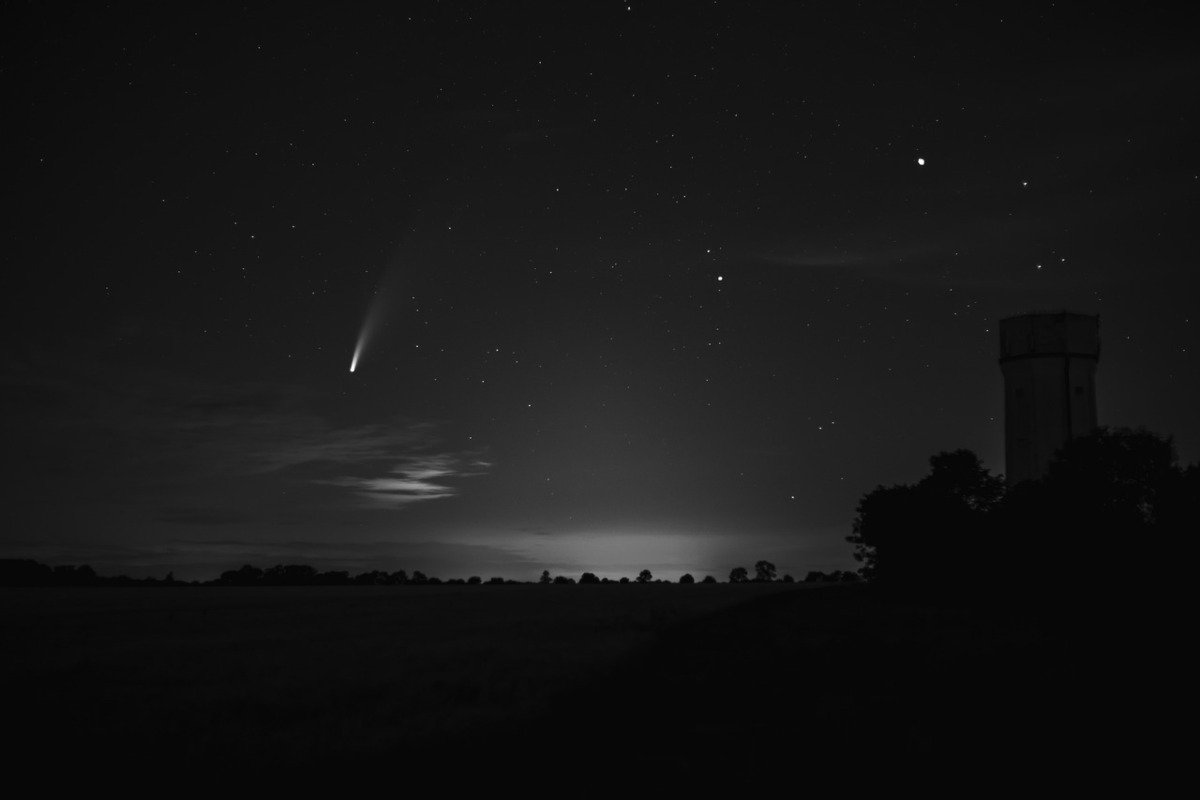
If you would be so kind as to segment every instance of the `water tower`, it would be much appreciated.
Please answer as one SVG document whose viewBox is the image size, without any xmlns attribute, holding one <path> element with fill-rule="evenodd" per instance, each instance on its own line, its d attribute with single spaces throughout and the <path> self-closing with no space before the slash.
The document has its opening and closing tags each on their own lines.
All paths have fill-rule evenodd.
<svg viewBox="0 0 1200 800">
<path fill-rule="evenodd" d="M 1000 323 L 1000 363 L 1005 385 L 1005 455 L 1007 480 L 1010 485 L 1043 476 L 1053 455 L 1069 439 L 1089 433 L 1098 425 L 1094 379 L 1099 355 L 1099 317 L 1065 312 L 1030 314 L 1002 319 Z"/>
</svg>

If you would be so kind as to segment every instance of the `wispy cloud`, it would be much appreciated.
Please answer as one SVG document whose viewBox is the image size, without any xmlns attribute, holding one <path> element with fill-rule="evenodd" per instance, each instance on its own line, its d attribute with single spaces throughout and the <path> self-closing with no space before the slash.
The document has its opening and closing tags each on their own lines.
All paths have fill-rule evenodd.
<svg viewBox="0 0 1200 800">
<path fill-rule="evenodd" d="M 446 482 L 453 479 L 484 474 L 492 464 L 475 453 L 428 453 L 406 457 L 385 476 L 375 477 L 344 476 L 330 479 L 319 479 L 315 482 L 351 488 L 373 507 L 400 507 L 413 503 L 450 497 L 457 494 L 457 488 Z"/>
</svg>

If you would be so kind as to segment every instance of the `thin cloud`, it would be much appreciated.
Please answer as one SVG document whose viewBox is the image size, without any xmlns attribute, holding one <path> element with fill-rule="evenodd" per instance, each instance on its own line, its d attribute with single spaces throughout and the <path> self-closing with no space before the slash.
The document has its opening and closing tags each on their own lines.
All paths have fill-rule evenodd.
<svg viewBox="0 0 1200 800">
<path fill-rule="evenodd" d="M 318 480 L 314 482 L 347 487 L 355 490 L 358 495 L 375 506 L 388 507 L 399 507 L 421 501 L 439 499 L 454 496 L 455 490 L 448 486 L 427 481 L 388 477 L 370 478 L 342 477 L 325 480 Z"/>
<path fill-rule="evenodd" d="M 456 453 L 438 452 L 406 456 L 384 476 L 365 477 L 359 476 L 342 476 L 330 479 L 317 479 L 313 482 L 350 488 L 372 508 L 398 508 L 418 502 L 452 497 L 458 494 L 458 489 L 446 481 L 485 474 L 491 465 L 474 453 Z"/>
</svg>

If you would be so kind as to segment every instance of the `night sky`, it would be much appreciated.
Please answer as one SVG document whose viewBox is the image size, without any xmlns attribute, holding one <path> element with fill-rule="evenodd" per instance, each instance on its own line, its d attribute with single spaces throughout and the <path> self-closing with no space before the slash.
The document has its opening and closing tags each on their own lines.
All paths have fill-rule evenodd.
<svg viewBox="0 0 1200 800">
<path fill-rule="evenodd" d="M 1111 18 L 1061 7 L 1022 17 L 1002 7 L 693 4 L 666 9 L 638 4 L 403 4 L 298 13 L 292 3 L 236 11 L 168 4 L 137 12 L 6 5 L 1 63 L 6 102 L 4 344 L 0 369 L 4 519 L 0 556 L 92 565 L 102 573 L 207 578 L 242 564 L 308 563 L 323 569 L 418 569 L 439 577 L 602 574 L 717 575 L 766 557 L 791 574 L 853 567 L 847 536 L 858 497 L 878 484 L 918 480 L 934 451 L 967 447 L 1004 472 L 997 319 L 1040 309 L 1101 314 L 1102 352 L 1097 377 L 1100 422 L 1173 433 L 1182 459 L 1200 456 L 1197 291 L 1198 108 L 1195 21 L 1139 8 Z M 1153 548 L 1130 543 L 1134 557 L 1153 562 Z"/>
</svg>

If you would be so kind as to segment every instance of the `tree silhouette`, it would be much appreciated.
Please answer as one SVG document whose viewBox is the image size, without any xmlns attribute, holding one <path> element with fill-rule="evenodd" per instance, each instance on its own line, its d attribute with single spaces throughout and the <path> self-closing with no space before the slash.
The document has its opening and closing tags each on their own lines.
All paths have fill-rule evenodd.
<svg viewBox="0 0 1200 800">
<path fill-rule="evenodd" d="M 681 584 L 694 584 L 696 579 L 690 574 L 685 573 L 680 577 L 679 582 Z"/>
<path fill-rule="evenodd" d="M 1094 583 L 1124 569 L 1130 540 L 1157 539 L 1168 542 L 1186 534 L 1195 523 L 1198 500 L 1195 490 L 1194 465 L 1180 470 L 1172 440 L 1143 429 L 1102 428 L 1067 442 L 1049 463 L 1047 473 L 1040 482 L 1024 482 L 1009 492 L 997 517 L 1005 546 L 994 558 L 997 568 L 1017 575 L 1024 555 L 1034 550 L 1049 570 L 1072 576 L 1071 583 Z"/>
<path fill-rule="evenodd" d="M 1096 587 L 1124 569 L 1130 541 L 1154 538 L 1172 542 L 1187 534 L 1197 518 L 1200 482 L 1195 465 L 1181 470 L 1170 438 L 1142 430 L 1100 428 L 1067 442 L 1051 460 L 1043 479 L 1023 482 L 1005 491 L 999 478 L 990 475 L 973 453 L 963 450 L 938 454 L 930 459 L 931 472 L 915 485 L 880 486 L 860 498 L 850 540 L 863 567 L 858 574 L 883 587 L 928 593 L 930 587 L 953 588 L 955 596 L 1004 596 L 1014 599 L 1069 598 L 1074 589 Z"/>
<path fill-rule="evenodd" d="M 314 567 L 307 565 L 292 564 L 290 565 L 277 565 L 265 571 L 262 578 L 263 584 L 282 586 L 300 586 L 313 584 L 318 574 Z"/>
<path fill-rule="evenodd" d="M 775 580 L 777 572 L 775 565 L 767 560 L 761 560 L 755 563 L 755 581 L 760 582 L 770 582 Z"/>
<path fill-rule="evenodd" d="M 931 472 L 917 485 L 935 495 L 955 499 L 974 511 L 988 512 L 1004 495 L 1004 483 L 1002 478 L 991 475 L 977 455 L 970 450 L 961 449 L 950 452 L 942 452 L 930 457 Z"/>
<path fill-rule="evenodd" d="M 911 586 L 924 581 L 942 582 L 951 577 L 966 578 L 980 563 L 983 548 L 990 537 L 988 516 L 1003 495 L 1003 481 L 988 472 L 974 453 L 965 450 L 935 454 L 930 460 L 931 472 L 915 485 L 879 486 L 860 500 L 849 541 L 855 545 L 854 558 L 863 563 L 861 574 L 882 584 L 904 583 Z"/>
<path fill-rule="evenodd" d="M 652 581 L 652 575 L 651 571 L 647 569 L 643 569 L 637 576 L 637 582 L 643 584 L 648 583 Z"/>
<path fill-rule="evenodd" d="M 579 584 L 600 584 L 600 579 L 595 574 L 588 572 L 583 572 L 579 580 Z"/>
<path fill-rule="evenodd" d="M 1156 499 L 1154 525 L 1157 534 L 1166 541 L 1185 536 L 1200 517 L 1200 465 L 1192 464 L 1185 468 L 1176 470 L 1159 492 Z"/>
<path fill-rule="evenodd" d="M 748 573 L 745 567 L 736 567 L 730 572 L 729 579 L 729 583 L 742 583 L 748 581 Z"/>
<path fill-rule="evenodd" d="M 223 584 L 245 586 L 258 584 L 262 579 L 264 570 L 247 564 L 236 570 L 231 570 L 223 572 L 218 581 Z"/>
<path fill-rule="evenodd" d="M 347 585 L 353 583 L 350 578 L 348 571 L 327 571 L 317 575 L 313 578 L 313 582 L 318 585 Z"/>
<path fill-rule="evenodd" d="M 539 584 L 550 584 L 552 580 L 549 570 L 544 570 L 539 579 Z"/>
</svg>

